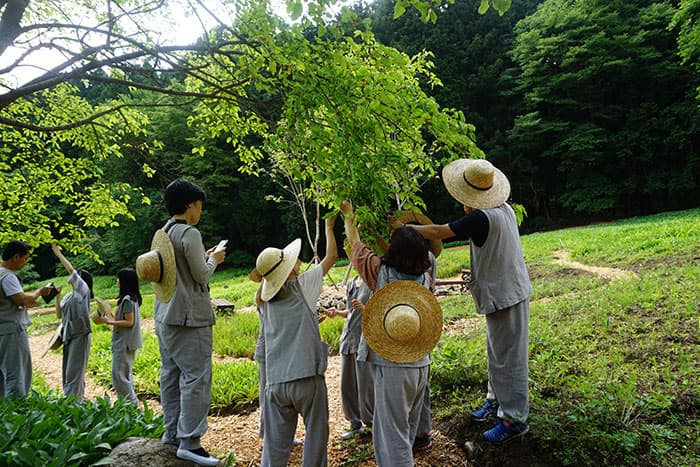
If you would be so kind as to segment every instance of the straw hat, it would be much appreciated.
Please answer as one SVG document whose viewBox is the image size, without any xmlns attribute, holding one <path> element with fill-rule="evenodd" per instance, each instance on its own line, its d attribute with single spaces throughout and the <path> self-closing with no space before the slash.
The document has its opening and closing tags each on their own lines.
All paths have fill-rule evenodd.
<svg viewBox="0 0 700 467">
<path fill-rule="evenodd" d="M 264 301 L 267 301 L 274 297 L 281 288 L 289 276 L 295 265 L 301 249 L 301 239 L 297 238 L 289 244 L 283 249 L 269 247 L 263 250 L 258 256 L 256 262 L 256 268 L 249 274 L 249 278 L 256 282 L 263 282 L 260 298 Z"/>
<path fill-rule="evenodd" d="M 151 282 L 152 288 L 158 300 L 165 303 L 169 302 L 174 292 L 176 283 L 176 266 L 174 250 L 168 234 L 159 228 L 154 234 L 150 251 L 139 256 L 136 261 L 136 269 L 139 279 Z"/>
<path fill-rule="evenodd" d="M 413 224 L 428 225 L 433 224 L 432 220 L 422 213 L 415 211 L 402 211 L 402 212 L 397 219 L 404 224 Z M 442 250 L 442 241 L 439 239 L 428 239 L 428 248 L 436 258 L 439 256 Z"/>
<path fill-rule="evenodd" d="M 41 356 L 43 358 L 47 354 L 49 350 L 55 350 L 61 347 L 63 343 L 62 338 L 63 325 L 64 324 L 60 323 L 48 343 L 46 347 Z"/>
<path fill-rule="evenodd" d="M 373 350 L 386 359 L 396 363 L 404 363 L 415 362 L 426 356 L 436 346 L 442 332 L 442 311 L 439 304 L 433 294 L 418 282 L 400 280 L 392 282 L 378 290 L 369 300 L 362 315 L 362 332 L 368 344 Z"/>
<path fill-rule="evenodd" d="M 464 205 L 477 209 L 487 209 L 497 207 L 506 202 L 510 193 L 510 184 L 506 176 L 489 162 L 482 159 L 460 159 L 452 162 L 443 168 L 442 172 L 443 182 L 451 196 Z"/>
<path fill-rule="evenodd" d="M 98 297 L 94 297 L 97 304 L 98 309 L 91 313 L 91 317 L 92 321 L 96 324 L 104 324 L 104 318 L 111 314 L 111 307 L 106 301 Z"/>
</svg>

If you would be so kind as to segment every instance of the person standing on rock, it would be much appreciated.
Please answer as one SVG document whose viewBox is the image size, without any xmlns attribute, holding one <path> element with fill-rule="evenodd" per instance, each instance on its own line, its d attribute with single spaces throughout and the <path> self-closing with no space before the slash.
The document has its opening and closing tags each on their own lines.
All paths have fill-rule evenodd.
<svg viewBox="0 0 700 467">
<path fill-rule="evenodd" d="M 336 215 L 325 220 L 326 252 L 319 265 L 302 273 L 299 257 L 302 240 L 296 239 L 283 249 L 268 247 L 258 255 L 255 268 L 250 277 L 260 284 L 256 294 L 256 304 L 261 311 L 261 333 L 260 348 L 255 351 L 264 353 L 265 385 L 263 402 L 264 437 L 260 467 L 277 467 L 287 465 L 290 453 L 293 446 L 298 417 L 302 416 L 306 430 L 302 463 L 302 467 L 323 467 L 327 465 L 327 447 L 329 432 L 329 420 L 327 390 L 325 379 L 329 347 L 321 339 L 318 321 L 317 303 L 323 289 L 323 278 L 338 258 L 337 246 L 333 230 Z"/>
<path fill-rule="evenodd" d="M 488 442 L 498 444 L 523 436 L 528 430 L 527 420 L 529 413 L 528 380 L 528 342 L 529 300 L 532 290 L 522 251 L 516 217 L 512 208 L 506 202 L 510 194 L 510 183 L 503 173 L 486 160 L 459 159 L 442 168 L 443 182 L 451 196 L 464 205 L 465 215 L 452 223 L 441 225 L 408 225 L 427 239 L 457 238 L 470 241 L 470 263 L 472 278 L 469 287 L 478 312 L 485 315 L 487 331 L 488 387 L 486 399 L 481 408 L 471 413 L 472 420 L 483 423 L 495 414 L 498 418 L 496 425 L 483 433 L 483 439 Z M 393 228 L 402 227 L 402 223 L 396 218 L 390 220 Z"/>
<path fill-rule="evenodd" d="M 47 285 L 30 294 L 24 292 L 22 284 L 17 274 L 26 264 L 31 252 L 30 244 L 20 241 L 10 241 L 4 247 L 2 253 L 2 263 L 0 267 L 0 397 L 25 397 L 31 388 L 32 366 L 27 328 L 31 322 L 26 308 L 37 305 L 38 296 L 45 296 L 51 293 L 53 286 Z"/>
<path fill-rule="evenodd" d="M 176 457 L 203 465 L 215 466 L 220 462 L 201 446 L 201 438 L 206 432 L 212 385 L 213 326 L 215 318 L 211 303 L 208 282 L 218 265 L 224 261 L 226 248 L 215 247 L 205 251 L 199 230 L 193 226 L 199 223 L 206 195 L 197 184 L 179 178 L 166 187 L 164 197 L 166 208 L 171 217 L 162 228 L 155 233 L 151 251 L 137 258 L 136 268 L 139 277 L 151 281 L 156 296 L 154 306 L 155 331 L 158 339 L 161 361 L 160 388 L 165 430 L 162 443 L 178 446 Z"/>
</svg>

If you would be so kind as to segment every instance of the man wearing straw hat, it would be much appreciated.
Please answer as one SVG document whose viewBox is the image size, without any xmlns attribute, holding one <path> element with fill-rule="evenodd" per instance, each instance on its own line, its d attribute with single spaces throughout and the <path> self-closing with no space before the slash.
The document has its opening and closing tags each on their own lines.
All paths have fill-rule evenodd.
<svg viewBox="0 0 700 467">
<path fill-rule="evenodd" d="M 465 216 L 451 223 L 442 225 L 410 225 L 424 237 L 430 239 L 456 238 L 470 240 L 470 261 L 472 276 L 470 288 L 478 312 L 485 315 L 487 330 L 488 388 L 486 400 L 481 408 L 470 414 L 474 421 L 482 422 L 497 414 L 499 420 L 495 426 L 482 434 L 485 441 L 498 444 L 523 436 L 528 430 L 527 420 L 529 413 L 528 384 L 528 343 L 529 297 L 532 290 L 520 243 L 517 221 L 513 210 L 506 202 L 510 193 L 510 183 L 503 173 L 486 160 L 459 159 L 442 168 L 443 181 L 449 193 L 464 206 Z M 391 219 L 392 228 L 403 225 L 398 219 Z"/>
<path fill-rule="evenodd" d="M 20 241 L 9 241 L 2 250 L 2 263 L 0 267 L 0 397 L 23 397 L 27 395 L 31 387 L 32 369 L 31 357 L 27 329 L 31 322 L 27 311 L 27 307 L 35 306 L 39 296 L 45 296 L 51 293 L 53 286 L 49 285 L 43 287 L 30 294 L 25 293 L 17 273 L 26 265 L 31 252 L 30 244 Z"/>
<path fill-rule="evenodd" d="M 330 269 L 338 258 L 337 245 L 333 231 L 336 215 L 325 221 L 326 253 L 319 265 L 303 273 L 299 270 L 302 262 L 298 259 L 302 240 L 296 239 L 283 249 L 268 247 L 258 255 L 255 268 L 248 277 L 260 284 L 256 294 L 256 303 L 261 312 L 261 338 L 255 353 L 264 355 L 265 387 L 261 408 L 264 426 L 264 437 L 261 467 L 286 466 L 293 445 L 298 416 L 302 415 L 306 431 L 302 463 L 303 467 L 323 467 L 327 465 L 328 419 L 327 389 L 324 377 L 327 365 L 328 347 L 321 339 L 318 321 L 317 303 L 323 288 L 323 277 Z"/>
<path fill-rule="evenodd" d="M 431 265 L 426 242 L 416 231 L 406 227 L 399 227 L 393 231 L 386 254 L 381 259 L 362 242 L 354 222 L 354 212 L 349 200 L 341 204 L 347 238 L 351 248 L 350 259 L 362 279 L 374 293 L 367 304 L 362 316 L 362 335 L 358 350 L 358 359 L 372 364 L 375 393 L 374 419 L 372 433 L 375 457 L 378 467 L 410 467 L 414 466 L 413 447 L 418 430 L 428 378 L 430 360 L 429 354 L 439 340 L 442 326 L 442 315 L 439 305 L 430 290 L 430 280 L 425 273 Z"/>
<path fill-rule="evenodd" d="M 205 251 L 200 233 L 194 226 L 199 222 L 206 197 L 204 191 L 197 185 L 186 180 L 177 179 L 166 187 L 164 198 L 167 210 L 171 217 L 153 237 L 152 251 L 137 258 L 136 269 L 140 278 L 151 281 L 155 295 L 154 318 L 161 359 L 160 389 L 165 431 L 162 437 L 164 443 L 178 446 L 177 457 L 203 465 L 216 466 L 220 461 L 208 453 L 201 445 L 201 438 L 207 430 L 207 417 L 211 397 L 213 336 L 212 329 L 215 319 L 210 300 L 208 280 L 225 257 L 225 248 L 212 248 Z"/>
</svg>

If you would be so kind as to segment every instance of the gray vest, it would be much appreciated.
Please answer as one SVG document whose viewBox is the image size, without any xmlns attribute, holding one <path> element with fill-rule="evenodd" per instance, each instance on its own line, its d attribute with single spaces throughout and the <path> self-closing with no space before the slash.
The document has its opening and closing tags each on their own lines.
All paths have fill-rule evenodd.
<svg viewBox="0 0 700 467">
<path fill-rule="evenodd" d="M 142 341 L 140 319 L 140 309 L 137 301 L 133 300 L 128 294 L 123 299 L 115 311 L 115 320 L 124 320 L 126 312 L 133 312 L 134 318 L 134 323 L 131 328 L 117 327 L 113 327 L 112 342 L 112 350 L 121 350 L 125 349 L 132 350 L 136 350 L 142 348 Z"/>
<path fill-rule="evenodd" d="M 372 350 L 367 343 L 363 334 L 359 345 L 357 361 L 366 361 L 379 366 L 402 367 L 418 368 L 430 365 L 430 357 L 427 355 L 421 359 L 415 362 L 403 363 L 395 363 L 384 358 Z M 397 280 L 411 280 L 419 283 L 428 289 L 430 284 L 426 273 L 419 276 L 411 276 L 401 273 L 392 267 L 388 267 L 383 264 L 380 267 L 376 290 L 379 290 L 386 285 Z"/>
<path fill-rule="evenodd" d="M 470 248 L 472 280 L 469 285 L 470 291 L 474 299 L 478 313 L 487 314 L 512 306 L 528 298 L 532 292 L 529 276 L 526 268 L 522 251 L 516 218 L 513 210 L 508 204 L 504 204 L 499 207 L 483 210 L 489 221 L 489 229 L 487 238 L 484 244 L 480 247 L 475 246 L 472 241 Z"/>
<path fill-rule="evenodd" d="M 31 323 L 26 307 L 19 306 L 14 303 L 10 297 L 6 296 L 2 283 L 9 275 L 17 275 L 12 271 L 4 267 L 0 267 L 0 335 L 10 334 L 14 334 L 25 330 Z M 17 278 L 21 286 L 21 279 Z"/>
<path fill-rule="evenodd" d="M 190 270 L 188 258 L 185 253 L 183 245 L 183 238 L 186 232 L 194 227 L 183 223 L 177 223 L 170 218 L 162 229 L 169 235 L 173 247 L 176 261 L 177 277 L 174 294 L 168 303 L 163 303 L 156 298 L 154 304 L 154 320 L 169 325 L 196 327 L 212 326 L 216 321 L 210 299 L 209 282 L 201 283 L 195 280 Z"/>
<path fill-rule="evenodd" d="M 328 345 L 321 341 L 317 312 L 306 301 L 298 281 L 287 281 L 272 301 L 262 303 L 262 329 L 264 334 L 266 378 L 268 384 L 278 384 L 318 375 L 324 376 L 327 365 Z"/>
</svg>

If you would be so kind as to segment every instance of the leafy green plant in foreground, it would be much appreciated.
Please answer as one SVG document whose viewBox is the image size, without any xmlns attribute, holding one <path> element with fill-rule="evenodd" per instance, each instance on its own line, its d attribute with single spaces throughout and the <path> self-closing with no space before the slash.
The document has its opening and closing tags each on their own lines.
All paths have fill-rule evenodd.
<svg viewBox="0 0 700 467">
<path fill-rule="evenodd" d="M 121 399 L 113 402 L 107 397 L 89 401 L 78 401 L 73 397 L 65 397 L 53 391 L 34 392 L 26 398 L 14 399 L 0 398 L 0 418 L 3 422 L 4 436 L 0 437 L 0 465 L 56 467 L 67 465 L 91 465 L 105 457 L 114 446 L 131 436 L 157 438 L 163 433 L 162 420 L 146 406 L 143 412 L 136 406 Z"/>
</svg>

